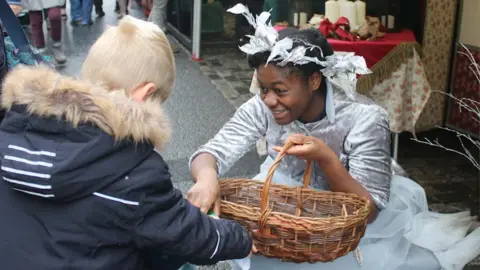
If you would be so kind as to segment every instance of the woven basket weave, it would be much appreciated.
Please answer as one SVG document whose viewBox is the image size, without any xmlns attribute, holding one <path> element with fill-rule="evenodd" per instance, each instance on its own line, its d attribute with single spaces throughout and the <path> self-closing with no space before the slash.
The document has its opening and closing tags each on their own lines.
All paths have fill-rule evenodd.
<svg viewBox="0 0 480 270">
<path fill-rule="evenodd" d="M 282 185 L 271 184 L 274 172 L 287 151 L 293 144 L 287 142 L 270 168 L 265 182 L 245 179 L 226 179 L 221 181 L 221 208 L 222 218 L 234 220 L 244 226 L 250 231 L 257 249 L 263 256 L 280 258 L 284 261 L 300 262 L 325 262 L 333 260 L 355 250 L 360 240 L 364 235 L 370 210 L 369 200 L 353 194 L 325 191 L 317 191 L 309 189 L 312 162 L 307 162 L 304 179 L 304 187 L 290 187 Z"/>
</svg>

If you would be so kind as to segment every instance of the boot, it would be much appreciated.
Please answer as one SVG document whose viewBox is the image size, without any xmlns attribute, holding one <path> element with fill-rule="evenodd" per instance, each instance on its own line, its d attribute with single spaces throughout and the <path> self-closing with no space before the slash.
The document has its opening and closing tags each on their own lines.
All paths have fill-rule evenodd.
<svg viewBox="0 0 480 270">
<path fill-rule="evenodd" d="M 104 13 L 103 9 L 98 9 L 100 10 L 96 10 L 96 13 L 99 18 L 100 16 L 100 18 L 105 16 L 105 11 Z"/>
<path fill-rule="evenodd" d="M 66 20 L 67 18 L 67 13 L 65 8 L 61 8 L 61 13 L 62 19 Z"/>
<path fill-rule="evenodd" d="M 39 54 L 45 54 L 46 52 L 46 48 L 44 47 L 40 48 L 35 48 L 36 52 Z"/>
<path fill-rule="evenodd" d="M 67 59 L 62 47 L 62 45 L 59 41 L 58 43 L 54 43 L 52 46 L 52 51 L 53 57 L 57 63 L 61 64 L 65 63 Z"/>
</svg>

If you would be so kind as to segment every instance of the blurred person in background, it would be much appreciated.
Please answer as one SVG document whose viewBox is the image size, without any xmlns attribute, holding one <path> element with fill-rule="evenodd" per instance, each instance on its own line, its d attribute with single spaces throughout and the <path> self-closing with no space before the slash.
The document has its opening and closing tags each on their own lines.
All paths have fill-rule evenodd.
<svg viewBox="0 0 480 270">
<path fill-rule="evenodd" d="M 167 31 L 166 26 L 166 12 L 168 0 L 153 0 L 153 6 L 149 16 L 148 21 L 150 21 L 154 23 L 159 27 L 165 32 Z"/>
<path fill-rule="evenodd" d="M 63 6 L 61 8 L 61 14 L 63 19 L 67 19 L 66 4 L 67 1 L 65 0 L 65 2 Z"/>
<path fill-rule="evenodd" d="M 117 0 L 116 3 L 116 8 L 115 10 L 118 14 L 118 18 L 120 19 L 124 17 L 126 15 L 128 15 L 128 10 L 129 0 Z"/>
<path fill-rule="evenodd" d="M 103 10 L 103 0 L 94 0 L 93 2 L 95 9 L 95 11 L 98 17 L 103 17 L 105 16 L 105 12 Z"/>
<path fill-rule="evenodd" d="M 91 0 L 70 0 L 70 7 L 71 25 L 74 26 L 88 26 L 93 24 L 91 17 L 91 15 L 93 7 L 93 1 Z"/>
<path fill-rule="evenodd" d="M 34 46 L 41 53 L 46 53 L 46 43 L 43 29 L 44 13 L 46 14 L 46 20 L 48 18 L 49 30 L 52 41 L 52 51 L 53 57 L 57 63 L 61 64 L 65 63 L 67 59 L 62 47 L 62 23 L 61 10 L 65 3 L 65 0 L 22 0 L 22 3 L 28 7 L 31 31 Z"/>
<path fill-rule="evenodd" d="M 166 15 L 168 0 L 153 0 L 153 4 L 148 20 L 149 21 L 154 23 L 166 33 L 167 33 L 166 21 L 167 23 Z M 179 49 L 175 46 L 172 43 L 172 49 L 174 53 L 178 53 Z"/>
</svg>

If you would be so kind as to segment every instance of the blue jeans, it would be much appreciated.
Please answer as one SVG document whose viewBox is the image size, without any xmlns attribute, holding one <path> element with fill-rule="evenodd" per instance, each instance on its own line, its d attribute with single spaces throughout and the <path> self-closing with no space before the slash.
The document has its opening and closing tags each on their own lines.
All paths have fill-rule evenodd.
<svg viewBox="0 0 480 270">
<path fill-rule="evenodd" d="M 91 15 L 93 7 L 93 1 L 91 0 L 70 0 L 71 8 L 71 17 L 72 21 L 82 21 L 82 24 L 89 24 L 91 21 Z"/>
</svg>

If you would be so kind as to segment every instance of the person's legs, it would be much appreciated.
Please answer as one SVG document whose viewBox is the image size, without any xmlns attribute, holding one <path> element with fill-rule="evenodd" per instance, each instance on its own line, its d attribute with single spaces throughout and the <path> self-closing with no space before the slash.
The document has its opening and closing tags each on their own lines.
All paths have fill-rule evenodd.
<svg viewBox="0 0 480 270">
<path fill-rule="evenodd" d="M 34 46 L 42 53 L 45 49 L 45 40 L 43 30 L 43 11 L 30 11 L 29 14 L 30 24 Z"/>
<path fill-rule="evenodd" d="M 79 24 L 79 23 L 82 19 L 82 1 L 80 0 L 70 0 L 70 10 L 71 24 L 75 26 Z"/>
<path fill-rule="evenodd" d="M 52 40 L 55 43 L 60 43 L 61 41 L 62 30 L 61 13 L 61 7 L 55 7 L 48 9 L 47 14 L 48 12 L 48 17 L 50 25 L 50 32 Z"/>
<path fill-rule="evenodd" d="M 82 14 L 82 22 L 81 24 L 85 26 L 87 25 L 91 25 L 93 22 L 92 23 L 91 15 L 93 7 L 93 0 L 82 0 L 82 8 L 81 6 Z"/>
<path fill-rule="evenodd" d="M 158 26 L 163 30 L 166 31 L 166 12 L 168 0 L 154 0 L 152 10 L 148 19 L 150 21 L 154 23 Z"/>
<path fill-rule="evenodd" d="M 127 14 L 127 0 L 118 0 L 117 2 L 119 6 L 119 13 L 118 18 L 121 18 Z"/>
<path fill-rule="evenodd" d="M 62 24 L 61 11 L 61 7 L 55 7 L 48 9 L 48 19 L 50 23 L 50 34 L 53 42 L 52 45 L 52 51 L 54 59 L 59 63 L 62 63 L 66 62 L 66 57 L 63 51 L 62 46 Z"/>
<path fill-rule="evenodd" d="M 103 10 L 103 0 L 95 0 L 93 1 L 95 8 L 96 14 L 100 17 L 106 16 L 105 15 L 105 14 Z"/>
<path fill-rule="evenodd" d="M 67 18 L 66 9 L 67 2 L 66 0 L 63 6 L 61 6 L 61 14 L 63 19 L 66 19 Z"/>
</svg>

